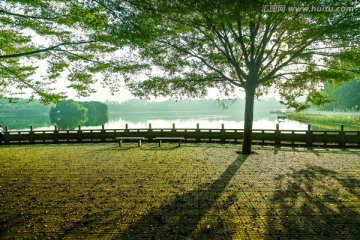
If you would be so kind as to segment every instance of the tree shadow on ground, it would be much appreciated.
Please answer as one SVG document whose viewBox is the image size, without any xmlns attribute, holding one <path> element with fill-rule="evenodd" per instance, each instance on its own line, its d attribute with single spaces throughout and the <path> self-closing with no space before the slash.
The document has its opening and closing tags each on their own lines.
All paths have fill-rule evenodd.
<svg viewBox="0 0 360 240">
<path fill-rule="evenodd" d="M 286 147 L 274 146 L 273 148 L 274 154 L 278 154 L 280 151 L 282 152 L 286 151 L 291 152 L 307 152 L 311 151 L 313 153 L 318 156 L 320 156 L 320 152 L 322 154 L 327 153 L 334 154 L 332 153 L 340 152 L 344 154 L 349 154 L 356 155 L 360 156 L 360 150 L 355 148 L 336 148 L 318 147 L 320 148 L 312 147 L 290 147 L 292 146 Z"/>
<path fill-rule="evenodd" d="M 360 180 L 351 176 L 345 176 L 331 170 L 318 166 L 308 166 L 304 169 L 296 171 L 295 170 L 290 174 L 279 176 L 276 180 L 276 190 L 271 200 L 272 209 L 268 210 L 266 223 L 268 228 L 267 239 L 359 239 L 360 233 Z"/>
<path fill-rule="evenodd" d="M 130 142 L 124 142 L 122 147 L 121 145 L 121 147 L 117 145 L 111 146 L 101 149 L 93 150 L 97 152 L 118 151 L 118 152 L 131 150 L 136 149 L 134 150 L 149 151 L 164 151 L 175 150 L 181 148 L 182 146 L 180 147 L 176 144 L 171 145 L 167 145 L 160 147 L 159 148 L 158 143 L 150 143 L 152 144 L 146 143 L 146 146 L 144 146 L 144 145 L 140 147 L 136 144 L 138 143 Z"/>
<path fill-rule="evenodd" d="M 211 239 L 221 239 L 232 236 L 230 232 L 225 231 L 226 220 L 218 214 L 208 215 L 208 211 L 214 207 L 219 208 L 227 208 L 236 200 L 236 196 L 231 195 L 227 196 L 226 200 L 221 202 L 221 204 L 216 203 L 225 190 L 227 186 L 248 156 L 239 156 L 226 170 L 217 180 L 210 184 L 205 184 L 201 185 L 196 189 L 185 192 L 183 195 L 179 195 L 169 202 L 158 208 L 153 209 L 134 223 L 130 224 L 126 231 L 117 237 L 120 239 L 195 239 L 202 238 L 206 235 L 211 237 Z M 203 219 L 206 213 L 208 219 Z"/>
</svg>

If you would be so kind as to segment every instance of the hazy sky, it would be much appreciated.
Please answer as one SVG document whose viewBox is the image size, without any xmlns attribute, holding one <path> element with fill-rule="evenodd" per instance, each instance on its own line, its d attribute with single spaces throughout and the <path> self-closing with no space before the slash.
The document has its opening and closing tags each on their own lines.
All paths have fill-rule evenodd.
<svg viewBox="0 0 360 240">
<path fill-rule="evenodd" d="M 109 90 L 110 89 L 103 88 L 100 84 L 96 84 L 100 86 L 96 87 L 97 92 L 88 97 L 83 97 L 79 98 L 75 96 L 77 94 L 69 92 L 68 90 L 69 96 L 69 98 L 76 100 L 83 101 L 101 101 L 103 102 L 107 100 L 111 101 L 115 101 L 122 102 L 131 99 L 135 98 L 125 87 L 121 88 L 119 92 L 117 92 L 112 95 Z M 207 99 L 217 99 L 219 95 L 218 96 L 218 91 L 215 89 L 211 89 L 208 91 L 208 95 Z M 151 100 L 155 100 L 159 101 L 169 99 L 171 98 L 155 98 Z M 241 93 L 240 89 L 239 89 L 237 97 L 242 98 L 245 96 Z"/>
<path fill-rule="evenodd" d="M 79 101 L 99 101 L 104 102 L 108 100 L 122 102 L 135 98 L 124 86 L 118 89 L 120 90 L 112 94 L 108 88 L 104 88 L 100 82 L 96 83 L 93 87 L 97 92 L 92 94 L 88 97 L 77 97 L 76 92 L 72 89 L 65 88 L 69 83 L 64 75 L 63 79 L 59 79 L 57 83 L 51 86 L 56 89 L 55 92 L 66 92 L 69 99 L 73 99 Z M 42 60 L 37 62 L 38 68 L 37 73 L 34 78 L 40 79 L 47 74 L 46 72 L 48 64 L 46 60 Z M 30 30 L 26 30 L 23 32 L 27 35 L 31 36 L 32 41 L 39 43 L 40 42 L 45 45 L 47 45 L 45 40 L 32 31 Z M 219 91 L 216 89 L 209 89 L 208 92 L 208 99 L 216 99 L 223 98 L 219 95 Z M 127 54 L 133 54 L 123 50 L 119 50 L 114 54 L 118 57 L 126 57 Z M 245 98 L 241 88 L 236 89 L 236 95 L 232 96 L 232 98 Z M 30 97 L 30 93 L 22 95 L 18 97 L 25 98 Z M 157 101 L 165 100 L 171 98 L 158 98 L 153 100 L 159 100 Z M 277 94 L 271 94 L 266 97 L 277 97 Z M 29 64 L 24 60 L 26 65 Z M 139 76 L 139 79 L 143 78 Z"/>
<path fill-rule="evenodd" d="M 77 97 L 75 90 L 66 88 L 67 85 L 70 84 L 64 76 L 61 80 L 60 78 L 57 83 L 52 87 L 56 89 L 56 92 L 66 92 L 69 99 L 80 101 L 99 101 L 104 102 L 108 100 L 111 101 L 123 102 L 135 98 L 126 88 L 125 86 L 119 88 L 119 91 L 112 94 L 108 88 L 102 86 L 101 81 L 92 86 L 97 92 L 92 94 L 88 97 Z M 38 62 L 38 69 L 37 73 L 33 78 L 41 78 L 41 76 L 46 74 L 47 64 L 46 60 Z M 217 89 L 209 89 L 208 93 L 208 99 L 219 99 L 219 93 Z M 244 95 L 239 87 L 235 96 L 243 99 Z M 159 101 L 164 100 L 171 98 L 158 98 L 153 100 Z M 31 96 L 30 94 L 23 96 L 19 96 L 22 98 Z"/>
<path fill-rule="evenodd" d="M 50 87 L 56 89 L 55 92 L 66 92 L 69 99 L 72 99 L 82 101 L 101 101 L 103 102 L 107 100 L 122 102 L 134 98 L 128 90 L 123 87 L 117 92 L 112 95 L 109 89 L 102 86 L 100 81 L 92 86 L 97 92 L 88 97 L 80 97 L 80 98 L 76 96 L 76 92 L 72 89 L 67 88 L 65 87 L 71 83 L 64 77 L 57 81 L 57 83 Z M 35 79 L 41 79 L 42 75 L 46 75 L 47 65 L 46 59 L 42 61 L 38 61 L 37 65 L 38 67 L 37 74 L 32 77 Z M 18 97 L 25 98 L 30 97 L 30 93 Z"/>
<path fill-rule="evenodd" d="M 88 97 L 77 97 L 76 92 L 72 89 L 65 88 L 69 83 L 64 75 L 64 77 L 58 80 L 58 82 L 51 87 L 55 88 L 57 90 L 54 92 L 66 92 L 69 99 L 73 99 L 79 101 L 100 101 L 105 102 L 105 100 L 123 102 L 135 98 L 128 90 L 124 87 L 119 88 L 119 91 L 112 94 L 108 88 L 104 88 L 100 82 L 93 86 L 97 92 Z M 46 70 L 47 70 L 48 65 L 46 60 L 42 60 L 37 62 L 38 69 L 36 74 L 32 77 L 36 79 L 40 79 L 47 74 Z M 31 36 L 33 43 L 40 43 L 45 46 L 51 44 L 31 30 L 24 30 L 25 35 Z M 209 89 L 209 93 L 207 98 L 212 99 L 217 99 L 222 97 L 219 95 L 219 91 L 215 89 Z M 134 53 L 123 50 L 120 50 L 113 54 L 117 57 L 126 57 Z M 243 98 L 244 94 L 242 92 L 240 88 L 236 93 L 236 97 Z M 21 98 L 25 98 L 30 97 L 30 93 L 24 95 L 18 96 Z M 168 99 L 170 98 L 158 98 L 152 100 L 159 100 L 159 101 Z M 23 63 L 27 65 L 29 64 L 25 58 Z M 143 79 L 140 75 L 138 79 Z"/>
</svg>

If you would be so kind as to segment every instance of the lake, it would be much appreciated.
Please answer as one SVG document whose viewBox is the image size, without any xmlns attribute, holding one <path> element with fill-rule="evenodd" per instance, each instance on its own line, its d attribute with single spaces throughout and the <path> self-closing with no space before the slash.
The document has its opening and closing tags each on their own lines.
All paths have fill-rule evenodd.
<svg viewBox="0 0 360 240">
<path fill-rule="evenodd" d="M 148 128 L 150 123 L 152 128 L 172 128 L 174 123 L 176 128 L 196 128 L 197 124 L 202 128 L 220 129 L 223 123 L 225 129 L 242 129 L 244 124 L 244 117 L 239 114 L 212 114 L 208 112 L 184 112 L 159 112 L 137 113 L 132 113 L 117 115 L 114 114 L 110 121 L 104 126 L 107 128 L 123 128 L 127 123 L 129 128 Z M 253 128 L 256 129 L 275 129 L 278 122 L 276 116 L 272 116 L 269 112 L 266 116 L 255 114 Z M 307 129 L 307 124 L 305 124 L 287 119 L 283 122 L 280 123 L 282 129 L 294 129 L 298 130 L 303 129 Z"/>
<path fill-rule="evenodd" d="M 238 113 L 226 111 L 213 113 L 208 111 L 201 112 L 201 111 L 161 111 L 157 112 L 110 112 L 108 122 L 105 123 L 105 129 L 123 129 L 127 123 L 129 128 L 137 129 L 140 128 L 148 128 L 151 123 L 151 128 L 172 128 L 174 123 L 176 128 L 196 128 L 198 123 L 201 128 L 220 129 L 223 123 L 226 129 L 242 129 L 244 122 L 243 113 L 239 111 Z M 29 130 L 29 126 L 33 126 L 34 130 L 53 130 L 55 126 L 51 123 L 48 115 L 39 115 L 37 116 L 18 116 L 0 117 L 0 125 L 8 126 L 9 130 Z M 270 111 L 259 111 L 255 112 L 254 117 L 253 129 L 267 129 L 269 130 L 276 129 L 276 124 L 279 124 L 281 130 L 307 130 L 307 123 L 286 119 L 280 122 L 275 115 L 271 115 Z M 312 123 L 312 130 L 340 130 L 339 124 L 330 124 Z M 82 129 L 100 129 L 101 125 L 96 126 L 83 126 Z M 345 131 L 351 128 L 345 127 Z"/>
</svg>

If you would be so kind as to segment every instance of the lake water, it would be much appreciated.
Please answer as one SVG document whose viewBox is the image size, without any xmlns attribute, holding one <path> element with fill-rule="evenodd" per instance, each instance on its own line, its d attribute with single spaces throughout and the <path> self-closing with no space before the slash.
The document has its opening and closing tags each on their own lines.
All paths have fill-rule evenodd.
<svg viewBox="0 0 360 240">
<path fill-rule="evenodd" d="M 184 111 L 180 112 L 163 111 L 161 112 L 132 112 L 110 113 L 108 122 L 104 123 L 105 129 L 124 129 L 127 123 L 130 129 L 148 128 L 151 123 L 151 128 L 172 128 L 174 123 L 176 128 L 196 128 L 197 124 L 203 129 L 220 129 L 224 123 L 224 129 L 243 129 L 244 121 L 243 113 L 230 113 L 228 112 L 220 113 Z M 309 123 L 305 123 L 287 119 L 279 122 L 276 115 L 271 115 L 269 111 L 257 111 L 254 115 L 253 129 L 267 129 L 269 130 L 276 129 L 276 124 L 279 124 L 281 130 L 307 130 Z M 17 116 L 7 117 L 0 117 L 0 123 L 5 126 L 8 126 L 9 130 L 29 130 L 29 126 L 33 126 L 34 130 L 53 130 L 55 125 L 51 123 L 48 116 L 43 116 L 33 116 L 21 117 Z M 312 123 L 312 130 L 340 130 L 339 124 L 326 124 Z M 101 125 L 96 126 L 83 126 L 82 129 L 100 129 Z M 344 130 L 350 130 L 346 126 Z"/>
<path fill-rule="evenodd" d="M 223 123 L 225 129 L 242 129 L 244 124 L 243 117 L 235 114 L 234 115 L 226 114 L 218 114 L 191 112 L 172 112 L 174 113 L 166 112 L 160 112 L 156 113 L 132 113 L 128 115 L 118 115 L 111 118 L 109 122 L 105 124 L 105 128 L 113 129 L 116 128 L 124 128 L 127 123 L 129 128 L 148 128 L 151 123 L 151 128 L 172 128 L 174 123 L 176 128 L 196 128 L 198 123 L 200 128 L 204 129 L 220 129 Z M 275 129 L 277 124 L 279 122 L 276 117 L 269 114 L 267 117 L 261 116 L 255 116 L 253 126 L 254 129 Z M 287 119 L 283 122 L 280 122 L 280 128 L 284 129 L 307 130 L 307 124 Z"/>
</svg>

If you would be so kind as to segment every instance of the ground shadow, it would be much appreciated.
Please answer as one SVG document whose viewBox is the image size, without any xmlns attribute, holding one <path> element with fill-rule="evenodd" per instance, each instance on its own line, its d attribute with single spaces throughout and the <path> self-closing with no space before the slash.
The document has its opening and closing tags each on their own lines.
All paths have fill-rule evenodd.
<svg viewBox="0 0 360 240">
<path fill-rule="evenodd" d="M 94 150 L 97 152 L 104 152 L 113 151 L 117 152 L 122 151 L 127 151 L 139 148 L 138 146 L 132 145 L 134 146 L 130 145 L 127 145 L 125 146 L 120 147 L 118 146 L 101 149 Z"/>
<path fill-rule="evenodd" d="M 140 212 L 132 210 L 146 205 L 138 199 L 140 191 L 129 198 L 129 203 L 127 208 L 114 208 L 109 196 L 104 193 L 104 198 L 95 203 L 100 206 L 104 205 L 102 211 L 97 211 L 91 214 L 86 214 L 74 221 L 64 221 L 61 226 L 61 230 L 51 233 L 38 233 L 38 236 L 56 238 L 81 238 L 94 239 L 101 238 L 105 236 L 111 239 L 218 239 L 232 239 L 233 232 L 227 229 L 233 222 L 219 213 L 226 210 L 237 201 L 237 193 L 226 191 L 226 188 L 241 166 L 246 161 L 247 157 L 242 155 L 236 158 L 216 180 L 211 183 L 200 185 L 193 189 L 176 194 L 171 200 L 149 210 L 141 216 L 132 215 Z M 63 217 L 67 219 L 72 215 L 71 211 L 62 213 Z M 125 192 L 117 192 L 119 196 L 126 194 Z M 90 208 L 93 206 L 89 205 L 82 208 Z M 131 198 L 132 198 L 137 200 L 131 203 Z"/>
<path fill-rule="evenodd" d="M 271 203 L 272 208 L 268 210 L 266 223 L 268 228 L 267 239 L 359 239 L 360 233 L 360 180 L 350 176 L 344 176 L 334 171 L 329 170 L 319 166 L 307 166 L 305 169 L 294 171 L 290 174 L 280 176 L 276 179 L 277 189 L 271 199 Z"/>
<path fill-rule="evenodd" d="M 118 152 L 131 150 L 138 149 L 142 151 L 169 151 L 183 148 L 198 148 L 200 147 L 205 150 L 210 149 L 214 147 L 214 144 L 183 144 L 179 147 L 177 143 L 167 143 L 167 142 L 160 147 L 159 147 L 157 142 L 143 142 L 143 145 L 140 147 L 138 147 L 137 143 L 131 142 L 127 142 L 121 147 L 119 147 L 117 143 L 116 143 L 105 148 L 93 150 L 93 151 L 98 152 L 106 152 L 110 151 L 114 152 Z M 225 144 L 218 144 L 215 146 L 219 147 L 223 146 L 225 147 L 229 147 Z"/>
<path fill-rule="evenodd" d="M 286 151 L 291 152 L 311 152 L 318 156 L 320 156 L 320 154 L 328 153 L 332 154 L 336 152 L 340 152 L 344 154 L 349 154 L 356 155 L 360 156 L 360 150 L 355 148 L 343 148 L 315 147 L 288 147 L 274 146 L 273 148 L 274 154 L 279 154 L 277 153 Z M 272 149 L 271 148 L 267 148 L 270 149 Z"/>
<path fill-rule="evenodd" d="M 224 191 L 226 187 L 247 157 L 245 156 L 239 156 L 226 170 L 217 180 L 210 184 L 204 184 L 195 189 L 178 196 L 170 202 L 161 207 L 154 209 L 137 221 L 129 226 L 125 232 L 116 236 L 120 239 L 196 239 L 206 235 L 214 237 L 218 234 L 218 239 L 226 238 L 225 234 L 231 234 L 223 230 L 225 224 L 219 215 L 214 215 L 211 221 L 213 224 L 207 224 L 203 227 L 199 229 L 199 224 L 204 216 L 215 204 Z M 237 199 L 230 194 L 220 207 L 226 207 L 231 205 Z"/>
</svg>

